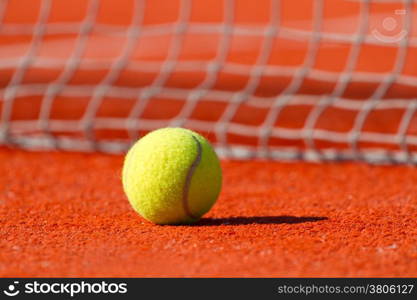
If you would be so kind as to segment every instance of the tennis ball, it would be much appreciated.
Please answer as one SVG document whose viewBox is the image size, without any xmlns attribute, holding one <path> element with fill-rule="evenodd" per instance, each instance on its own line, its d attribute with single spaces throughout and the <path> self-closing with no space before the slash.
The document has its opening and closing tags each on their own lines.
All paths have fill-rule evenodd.
<svg viewBox="0 0 417 300">
<path fill-rule="evenodd" d="M 181 128 L 163 128 L 151 132 L 136 142 L 128 152 L 125 158 L 122 174 L 123 187 L 128 199 L 134 210 L 147 220 L 157 224 L 169 224 L 190 223 L 198 220 L 212 207 L 219 195 L 222 183 L 222 173 L 219 160 L 214 150 L 206 139 L 193 131 Z"/>
</svg>

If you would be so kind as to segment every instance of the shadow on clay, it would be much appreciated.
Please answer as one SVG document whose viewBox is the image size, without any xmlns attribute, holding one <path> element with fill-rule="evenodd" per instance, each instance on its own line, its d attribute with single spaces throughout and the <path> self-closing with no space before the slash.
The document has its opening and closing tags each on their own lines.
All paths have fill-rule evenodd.
<svg viewBox="0 0 417 300">
<path fill-rule="evenodd" d="M 216 218 L 204 218 L 193 224 L 189 224 L 192 226 L 233 226 L 240 225 L 263 224 L 297 224 L 302 223 L 323 221 L 328 219 L 327 217 L 309 216 L 305 216 L 301 217 L 282 215 L 284 216 L 264 216 L 242 217 Z"/>
</svg>

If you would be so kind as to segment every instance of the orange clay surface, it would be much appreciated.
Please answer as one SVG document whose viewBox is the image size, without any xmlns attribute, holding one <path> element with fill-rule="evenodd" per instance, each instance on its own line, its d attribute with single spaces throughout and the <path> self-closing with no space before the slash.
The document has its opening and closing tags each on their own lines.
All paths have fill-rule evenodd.
<svg viewBox="0 0 417 300">
<path fill-rule="evenodd" d="M 193 226 L 157 226 L 141 219 L 130 207 L 122 191 L 120 176 L 123 157 L 100 154 L 60 153 L 33 153 L 2 148 L 0 152 L 0 276 L 150 276 L 233 277 L 252 276 L 417 276 L 417 168 L 405 166 L 373 166 L 357 163 L 329 164 L 223 161 L 224 187 L 219 201 L 205 218 Z"/>
</svg>

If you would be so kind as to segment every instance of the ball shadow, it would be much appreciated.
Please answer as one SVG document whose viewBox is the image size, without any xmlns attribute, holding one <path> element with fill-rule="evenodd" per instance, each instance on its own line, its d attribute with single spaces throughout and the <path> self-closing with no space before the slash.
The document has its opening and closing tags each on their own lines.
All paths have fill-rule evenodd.
<svg viewBox="0 0 417 300">
<path fill-rule="evenodd" d="M 300 217 L 283 215 L 284 216 L 264 216 L 242 217 L 216 218 L 204 218 L 195 223 L 191 224 L 191 226 L 235 226 L 240 225 L 263 224 L 298 224 L 302 223 L 323 221 L 328 219 L 327 217 L 313 216 L 304 216 Z"/>
</svg>

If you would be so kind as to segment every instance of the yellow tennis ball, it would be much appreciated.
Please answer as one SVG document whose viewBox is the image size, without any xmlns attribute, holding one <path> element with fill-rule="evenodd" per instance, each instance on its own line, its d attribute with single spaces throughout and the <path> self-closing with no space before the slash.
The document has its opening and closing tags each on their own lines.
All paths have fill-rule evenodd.
<svg viewBox="0 0 417 300">
<path fill-rule="evenodd" d="M 127 154 L 124 163 L 122 175 L 123 187 L 130 203 L 136 212 L 146 219 L 157 224 L 190 223 L 196 221 L 212 207 L 219 195 L 222 183 L 222 173 L 219 160 L 214 150 L 206 139 L 193 131 L 181 128 L 162 128 L 149 133 L 134 144 Z"/>
</svg>

